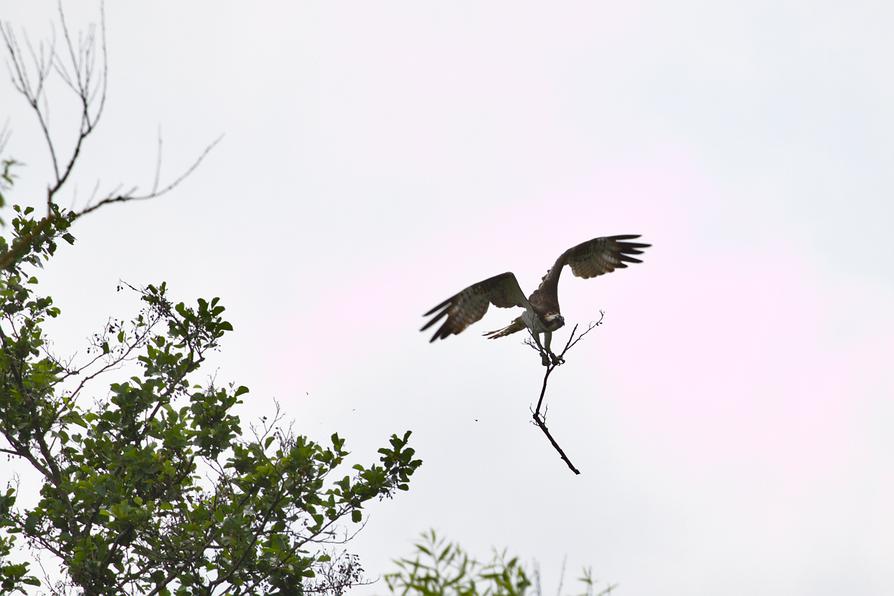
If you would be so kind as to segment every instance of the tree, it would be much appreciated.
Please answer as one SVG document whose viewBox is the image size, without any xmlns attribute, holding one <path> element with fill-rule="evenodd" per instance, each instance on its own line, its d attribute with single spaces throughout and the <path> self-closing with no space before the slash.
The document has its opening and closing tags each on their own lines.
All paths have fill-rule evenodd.
<svg viewBox="0 0 894 596">
<path fill-rule="evenodd" d="M 63 209 L 57 201 L 103 111 L 106 79 L 104 26 L 73 42 L 60 7 L 65 52 L 29 47 L 33 63 L 27 63 L 10 25 L 1 27 L 16 87 L 34 111 L 49 150 L 53 171 L 42 217 L 33 208 L 14 205 L 9 238 L 0 237 L 0 453 L 37 473 L 41 487 L 33 507 L 17 507 L 18 488 L 11 478 L 0 498 L 0 591 L 7 594 L 43 584 L 29 562 L 15 560 L 22 546 L 59 562 L 60 576 L 44 578 L 43 587 L 53 593 L 116 594 L 228 594 L 339 592 L 360 580 L 351 556 L 332 561 L 324 545 L 344 542 L 352 536 L 340 524 L 362 524 L 365 504 L 407 489 L 410 477 L 421 463 L 408 445 L 409 432 L 392 436 L 375 464 L 354 464 L 352 474 L 339 473 L 349 454 L 337 433 L 324 445 L 294 432 L 280 412 L 247 433 L 233 410 L 248 394 L 247 387 L 196 380 L 205 359 L 232 329 L 219 298 L 201 299 L 190 305 L 172 299 L 164 282 L 139 288 L 124 284 L 118 288 L 137 293 L 143 308 L 128 321 L 111 320 L 94 336 L 85 360 L 62 359 L 50 351 L 43 324 L 62 315 L 51 297 L 38 294 L 38 269 L 48 264 L 62 241 L 73 245 L 72 225 L 105 205 L 155 197 L 171 190 L 201 162 L 213 144 L 178 178 L 145 194 L 112 192 L 78 212 Z M 45 114 L 45 80 L 57 72 L 82 107 L 75 144 L 64 156 L 52 139 Z M 7 192 L 14 181 L 15 161 L 2 160 L 0 192 Z"/>
<path fill-rule="evenodd" d="M 487 562 L 482 562 L 472 557 L 459 545 L 438 537 L 434 530 L 422 534 L 420 542 L 416 543 L 414 556 L 395 560 L 397 570 L 384 576 L 390 593 L 405 596 L 522 596 L 526 594 L 542 595 L 543 590 L 536 565 L 532 572 L 516 557 L 509 557 L 505 551 L 495 551 Z M 600 590 L 590 570 L 586 568 L 578 580 L 583 590 L 581 596 L 607 596 L 613 592 L 617 585 L 608 585 Z M 561 596 L 563 587 L 561 576 L 556 594 Z"/>
</svg>

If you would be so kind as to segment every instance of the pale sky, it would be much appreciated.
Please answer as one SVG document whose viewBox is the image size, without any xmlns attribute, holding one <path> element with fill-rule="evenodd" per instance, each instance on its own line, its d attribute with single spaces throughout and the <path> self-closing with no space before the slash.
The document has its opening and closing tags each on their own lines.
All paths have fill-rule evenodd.
<svg viewBox="0 0 894 596">
<path fill-rule="evenodd" d="M 78 244 L 61 252 L 43 276 L 65 317 L 52 328 L 60 351 L 74 351 L 110 314 L 125 316 L 139 307 L 133 297 L 114 292 L 119 278 L 138 285 L 166 280 L 179 299 L 221 295 L 235 329 L 209 372 L 251 387 L 243 421 L 269 411 L 276 397 L 301 432 L 322 440 L 338 430 L 359 462 L 370 462 L 389 434 L 409 429 L 423 464 L 405 495 L 371 506 L 368 526 L 351 545 L 372 577 L 392 569 L 391 560 L 409 553 L 417 534 L 431 527 L 485 556 L 492 545 L 540 563 L 547 586 L 556 586 L 563 557 L 568 556 L 567 586 L 584 564 L 626 596 L 894 594 L 894 474 L 891 467 L 894 384 L 894 250 L 888 237 L 894 216 L 894 79 L 891 74 L 893 8 L 886 2 L 656 2 L 217 2 L 109 2 L 107 13 L 110 60 L 109 106 L 65 199 L 81 206 L 96 182 L 152 185 L 157 129 L 164 137 L 164 172 L 173 175 L 220 133 L 227 135 L 201 168 L 173 194 L 149 203 L 107 208 L 77 224 Z M 597 236 L 638 232 L 652 245 L 638 266 L 587 281 L 564 274 L 559 290 L 566 321 L 586 324 L 605 309 L 605 324 L 574 349 L 549 384 L 549 426 L 583 474 L 573 477 L 529 420 L 543 370 L 517 336 L 488 342 L 479 333 L 506 325 L 516 314 L 499 308 L 461 335 L 430 346 L 420 314 L 470 283 L 511 269 L 529 291 L 563 249 Z M 9 84 L 1 84 L 0 115 L 14 130 L 7 153 L 27 163 L 12 201 L 40 200 L 49 169 L 36 124 Z M 5 0 L 0 15 L 39 39 L 54 16 L 55 2 Z M 63 94 L 51 103 L 60 143 L 72 129 Z M 98 5 L 82 2 L 68 8 L 73 25 L 97 19 Z M 382 583 L 356 593 L 382 593 Z"/>
</svg>

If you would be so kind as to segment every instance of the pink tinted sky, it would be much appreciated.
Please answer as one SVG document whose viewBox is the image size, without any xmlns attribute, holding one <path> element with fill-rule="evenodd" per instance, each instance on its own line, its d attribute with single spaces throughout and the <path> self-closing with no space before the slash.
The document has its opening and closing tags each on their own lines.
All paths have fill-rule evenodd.
<svg viewBox="0 0 894 596">
<path fill-rule="evenodd" d="M 652 433 L 671 433 L 676 439 L 671 449 L 698 450 L 709 444 L 724 446 L 706 451 L 704 457 L 775 460 L 785 474 L 811 474 L 813 468 L 845 464 L 864 445 L 867 410 L 882 406 L 894 392 L 891 374 L 884 365 L 892 349 L 892 315 L 883 308 L 892 299 L 892 288 L 875 280 L 829 271 L 797 241 L 782 246 L 746 246 L 704 238 L 719 222 L 692 215 L 722 192 L 679 153 L 668 152 L 656 163 L 612 164 L 573 188 L 557 188 L 541 199 L 483 209 L 463 225 L 461 241 L 447 243 L 443 234 L 433 234 L 410 251 L 400 250 L 382 259 L 378 268 L 371 267 L 320 292 L 306 310 L 341 312 L 340 322 L 355 339 L 347 343 L 343 334 L 330 332 L 331 320 L 299 313 L 282 323 L 291 326 L 289 336 L 305 338 L 282 351 L 280 363 L 298 363 L 298 377 L 310 387 L 342 373 L 342 361 L 330 357 L 337 352 L 350 361 L 363 361 L 377 343 L 391 335 L 413 335 L 413 317 L 474 279 L 507 270 L 523 270 L 522 286 L 532 289 L 564 243 L 582 241 L 595 228 L 617 232 L 645 232 L 644 240 L 657 245 L 646 253 L 646 265 L 617 274 L 631 279 L 576 280 L 566 271 L 561 289 L 569 322 L 585 322 L 603 298 L 624 315 L 623 332 L 613 336 L 611 348 L 602 348 L 605 368 L 597 373 L 630 390 L 634 398 L 623 402 Z M 488 320 L 468 330 L 471 336 L 499 325 L 516 315 L 491 307 Z M 539 214 L 556 214 L 558 224 L 544 236 Z M 393 321 L 409 322 L 396 331 Z M 621 325 L 608 316 L 608 327 Z M 871 320 L 857 315 L 871 311 Z M 436 344 L 430 350 L 451 350 Z M 493 345 L 488 349 L 519 349 Z M 607 202 L 599 197 L 623 197 Z"/>
<path fill-rule="evenodd" d="M 606 325 L 578 348 L 568 368 L 579 367 L 562 404 L 553 407 L 600 429 L 607 409 L 614 410 L 612 435 L 662 470 L 688 480 L 688 490 L 676 487 L 663 496 L 699 508 L 687 530 L 704 542 L 687 545 L 704 565 L 704 543 L 724 542 L 704 526 L 730 525 L 727 566 L 743 565 L 744 550 L 764 549 L 752 564 L 771 576 L 777 572 L 761 561 L 768 557 L 816 589 L 823 582 L 837 586 L 837 578 L 814 579 L 813 565 L 836 556 L 816 544 L 835 539 L 864 552 L 859 561 L 879 555 L 872 545 L 876 533 L 894 530 L 890 516 L 878 518 L 862 531 L 866 519 L 848 506 L 866 499 L 878 504 L 894 492 L 879 446 L 887 442 L 883 420 L 890 417 L 894 377 L 885 363 L 892 352 L 894 318 L 886 308 L 894 296 L 891 285 L 877 278 L 829 268 L 822 254 L 813 253 L 805 235 L 790 231 L 776 243 L 735 226 L 734 215 L 711 203 L 728 194 L 680 150 L 670 150 L 651 162 L 617 163 L 535 200 L 482 209 L 462 231 L 460 241 L 445 245 L 442 234 L 385 258 L 379 268 L 372 268 L 319 296 L 319 306 L 309 311 L 340 311 L 353 340 L 327 332 L 329 322 L 297 316 L 291 324 L 312 342 L 296 342 L 283 359 L 301 363 L 299 377 L 310 386 L 325 386 L 346 373 L 341 357 L 377 370 L 392 383 L 407 365 L 402 350 L 427 350 L 410 361 L 434 374 L 469 375 L 484 386 L 501 383 L 508 393 L 523 393 L 533 385 L 508 383 L 500 367 L 478 369 L 470 362 L 493 357 L 498 350 L 523 356 L 513 366 L 535 366 L 517 341 L 484 342 L 477 333 L 500 326 L 513 315 L 493 308 L 485 321 L 442 345 L 425 346 L 428 336 L 417 333 L 423 311 L 465 284 L 509 268 L 518 272 L 524 286 L 533 287 L 563 244 L 583 240 L 593 228 L 621 233 L 640 232 L 655 246 L 646 253 L 645 264 L 591 281 L 576 280 L 566 272 L 560 290 L 568 321 L 586 323 L 600 306 L 608 309 Z M 431 388 L 414 398 L 430 400 L 430 416 L 441 417 L 439 404 L 455 397 Z M 557 214 L 560 223 L 544 235 L 541 214 Z M 863 580 L 873 587 L 888 580 L 871 569 Z M 805 561 L 783 563 L 791 549 L 801 552 Z M 777 584 L 800 590 L 801 582 L 779 578 Z M 733 573 L 717 561 L 716 573 Z M 716 590 L 709 581 L 695 585 Z M 597 382 L 598 390 L 582 389 Z M 589 393 L 595 401 L 580 402 Z"/>
</svg>

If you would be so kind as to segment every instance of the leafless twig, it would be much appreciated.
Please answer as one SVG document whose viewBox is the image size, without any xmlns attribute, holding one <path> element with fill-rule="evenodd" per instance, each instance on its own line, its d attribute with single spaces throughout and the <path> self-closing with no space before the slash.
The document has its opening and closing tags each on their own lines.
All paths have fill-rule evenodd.
<svg viewBox="0 0 894 596">
<path fill-rule="evenodd" d="M 160 166 L 156 166 L 156 176 L 152 191 L 143 195 L 136 194 L 136 187 L 122 193 L 115 192 L 111 193 L 104 198 L 74 214 L 75 219 L 92 212 L 107 204 L 135 201 L 142 201 L 157 198 L 171 191 L 192 174 L 214 147 L 222 140 L 223 136 L 219 136 L 203 150 L 192 164 L 175 179 L 164 187 L 158 189 L 158 174 Z M 161 140 L 159 140 L 159 149 L 161 146 Z M 160 153 L 158 159 L 160 165 Z"/>
<path fill-rule="evenodd" d="M 541 429 L 554 448 L 573 473 L 580 474 L 579 470 L 574 466 L 568 457 L 553 437 L 546 425 L 546 411 L 543 405 L 549 377 L 556 368 L 565 362 L 564 355 L 591 331 L 602 324 L 604 317 L 604 312 L 600 310 L 600 317 L 597 321 L 589 323 L 588 328 L 578 335 L 579 324 L 575 325 L 563 350 L 554 358 L 543 348 L 529 338 L 524 342 L 535 350 L 547 364 L 537 405 L 532 411 L 532 417 L 535 425 Z"/>
<path fill-rule="evenodd" d="M 24 98 L 36 116 L 50 155 L 52 175 L 46 194 L 47 214 L 32 231 L 20 238 L 0 256 L 0 269 L 11 267 L 37 242 L 48 234 L 58 234 L 56 218 L 63 214 L 69 223 L 108 204 L 154 199 L 171 191 L 192 174 L 222 137 L 211 142 L 182 173 L 167 184 L 161 181 L 161 156 L 162 142 L 159 134 L 157 157 L 151 191 L 141 195 L 135 185 L 123 190 L 118 186 L 94 202 L 92 196 L 85 209 L 60 211 L 58 194 L 70 179 L 87 140 L 93 133 L 103 114 L 107 96 L 108 62 L 104 5 L 100 4 L 99 26 L 91 26 L 85 34 L 74 35 L 68 24 L 61 0 L 58 0 L 58 10 L 62 33 L 59 48 L 57 52 L 55 31 L 50 41 L 34 46 L 25 34 L 21 44 L 10 23 L 0 22 L 0 33 L 9 57 L 8 68 L 13 86 Z M 76 137 L 70 149 L 63 151 L 50 126 L 47 82 L 54 73 L 75 96 L 79 112 Z M 0 134 L 0 143 L 9 136 Z"/>
<path fill-rule="evenodd" d="M 9 127 L 9 122 L 8 119 L 0 129 L 0 156 L 2 156 L 11 134 Z"/>
<path fill-rule="evenodd" d="M 49 151 L 53 169 L 53 180 L 47 191 L 48 209 L 56 200 L 56 195 L 69 179 L 79 158 L 85 141 L 93 133 L 103 114 L 107 96 L 108 62 L 104 5 L 100 6 L 100 21 L 98 33 L 93 26 L 75 40 L 69 27 L 60 0 L 58 9 L 64 43 L 63 53 L 56 53 L 55 35 L 48 45 L 40 44 L 35 48 L 29 39 L 25 37 L 28 60 L 10 24 L 0 23 L 0 35 L 4 40 L 9 57 L 8 68 L 13 85 L 24 98 L 35 113 Z M 48 78 L 53 71 L 75 95 L 80 109 L 80 121 L 74 145 L 66 158 L 61 154 L 51 134 L 45 91 Z M 135 188 L 124 193 L 114 190 L 101 200 L 76 213 L 75 219 L 110 203 L 152 199 L 171 191 L 195 170 L 215 145 L 220 141 L 220 137 L 206 147 L 189 167 L 170 183 L 160 188 L 161 149 L 162 145 L 159 134 L 158 147 L 159 153 L 156 163 L 152 188 L 147 194 L 138 195 Z"/>
<path fill-rule="evenodd" d="M 84 143 L 94 130 L 100 119 L 105 105 L 108 73 L 104 6 L 100 7 L 100 28 L 99 45 L 100 63 L 97 68 L 97 41 L 95 31 L 92 27 L 85 37 L 80 37 L 76 49 L 60 0 L 58 10 L 68 58 L 64 60 L 55 50 L 55 35 L 47 47 L 41 42 L 36 49 L 26 36 L 25 42 L 31 61 L 30 66 L 11 26 L 7 23 L 0 28 L 9 56 L 9 69 L 14 87 L 23 95 L 36 116 L 49 151 L 53 169 L 54 179 L 47 189 L 47 205 L 49 214 L 56 194 L 68 180 L 80 155 Z M 49 75 L 52 71 L 56 72 L 67 86 L 76 94 L 81 112 L 77 138 L 67 159 L 62 160 L 51 134 L 47 102 L 44 92 Z"/>
</svg>

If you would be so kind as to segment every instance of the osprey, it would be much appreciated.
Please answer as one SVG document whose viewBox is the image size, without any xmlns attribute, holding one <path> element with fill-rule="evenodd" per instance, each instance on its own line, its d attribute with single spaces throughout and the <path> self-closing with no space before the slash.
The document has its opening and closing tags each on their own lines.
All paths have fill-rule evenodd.
<svg viewBox="0 0 894 596">
<path fill-rule="evenodd" d="M 446 319 L 431 338 L 430 342 L 456 334 L 483 317 L 490 304 L 502 308 L 523 307 L 526 311 L 504 328 L 484 333 L 487 338 L 494 339 L 506 336 L 526 328 L 530 331 L 543 355 L 544 365 L 548 363 L 546 353 L 555 363 L 556 357 L 550 349 L 552 333 L 564 325 L 564 319 L 560 312 L 557 288 L 561 272 L 566 264 L 570 266 L 573 274 L 578 277 L 589 278 L 627 267 L 627 263 L 642 263 L 632 255 L 642 254 L 643 250 L 651 245 L 629 241 L 637 239 L 640 235 L 616 235 L 596 238 L 573 247 L 562 253 L 544 276 L 538 288 L 526 298 L 514 274 L 507 272 L 473 284 L 433 308 L 423 316 L 435 315 L 421 328 L 422 332 L 446 316 Z M 544 346 L 540 340 L 540 334 L 544 334 Z"/>
</svg>

